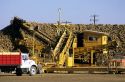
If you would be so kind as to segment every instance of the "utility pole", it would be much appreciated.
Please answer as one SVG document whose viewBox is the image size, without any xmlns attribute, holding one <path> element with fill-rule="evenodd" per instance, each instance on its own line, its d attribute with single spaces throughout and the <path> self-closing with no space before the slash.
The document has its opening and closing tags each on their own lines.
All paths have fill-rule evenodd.
<svg viewBox="0 0 125 82">
<path fill-rule="evenodd" d="M 58 19 L 57 23 L 58 25 L 57 34 L 60 35 L 61 31 L 60 27 L 61 23 L 61 8 L 58 8 Z"/>
<path fill-rule="evenodd" d="M 59 8 L 58 11 L 58 25 L 62 24 L 61 23 L 61 8 Z"/>
<path fill-rule="evenodd" d="M 98 19 L 95 18 L 99 16 L 95 14 L 90 16 L 91 17 L 90 21 L 93 21 L 94 26 L 98 20 Z"/>
</svg>

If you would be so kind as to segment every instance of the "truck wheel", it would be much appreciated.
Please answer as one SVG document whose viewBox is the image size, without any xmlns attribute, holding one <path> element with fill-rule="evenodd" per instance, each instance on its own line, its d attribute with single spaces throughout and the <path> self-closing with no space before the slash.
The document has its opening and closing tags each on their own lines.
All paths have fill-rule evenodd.
<svg viewBox="0 0 125 82">
<path fill-rule="evenodd" d="M 21 68 L 17 68 L 16 71 L 16 75 L 18 76 L 22 76 L 22 72 Z"/>
<path fill-rule="evenodd" d="M 122 71 L 118 71 L 117 74 L 121 74 Z"/>
<path fill-rule="evenodd" d="M 88 72 L 89 74 L 93 74 L 95 72 L 93 70 L 89 70 Z"/>
<path fill-rule="evenodd" d="M 67 74 L 73 74 L 73 71 L 71 70 L 67 72 L 69 73 Z"/>
<path fill-rule="evenodd" d="M 30 69 L 30 73 L 29 71 L 30 76 L 32 76 L 36 74 L 37 72 L 37 68 L 34 66 L 33 65 Z"/>
<path fill-rule="evenodd" d="M 114 71 L 108 71 L 109 74 L 116 74 L 116 72 Z"/>
</svg>

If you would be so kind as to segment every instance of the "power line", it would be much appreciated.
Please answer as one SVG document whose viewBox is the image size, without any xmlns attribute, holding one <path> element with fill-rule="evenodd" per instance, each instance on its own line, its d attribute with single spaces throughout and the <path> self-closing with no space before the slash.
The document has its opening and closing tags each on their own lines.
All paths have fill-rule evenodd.
<svg viewBox="0 0 125 82">
<path fill-rule="evenodd" d="M 73 22 L 66 21 L 61 23 L 65 23 L 65 25 L 72 23 Z"/>
</svg>

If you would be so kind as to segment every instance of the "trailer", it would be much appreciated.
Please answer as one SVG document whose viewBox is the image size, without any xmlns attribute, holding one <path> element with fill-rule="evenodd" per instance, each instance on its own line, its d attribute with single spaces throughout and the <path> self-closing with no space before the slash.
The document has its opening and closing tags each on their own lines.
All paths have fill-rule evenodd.
<svg viewBox="0 0 125 82">
<path fill-rule="evenodd" d="M 57 66 L 56 63 L 45 63 L 43 70 L 45 73 L 49 73 L 60 72 L 60 73 L 65 71 L 65 72 L 69 73 L 80 72 L 78 71 L 85 73 L 83 72 L 94 73 L 98 72 L 102 73 L 100 72 L 104 73 L 105 71 L 105 73 L 114 74 L 120 74 L 124 72 L 125 72 L 125 56 L 124 56 L 119 55 L 115 56 L 109 61 L 107 66 L 103 66 L 91 65 L 85 65 L 81 64 L 83 65 L 78 65 L 71 67 L 64 66 L 60 67 Z M 47 66 L 49 67 L 46 67 Z"/>
<path fill-rule="evenodd" d="M 125 64 L 125 62 L 123 63 L 124 62 L 120 62 L 121 65 L 119 65 L 119 62 L 115 61 L 116 62 L 113 61 L 109 63 L 109 66 L 90 66 L 76 67 L 44 67 L 43 70 L 44 73 L 55 73 L 53 72 L 57 73 L 55 72 L 60 72 L 60 73 L 65 71 L 65 72 L 69 73 L 80 72 L 78 71 L 82 72 L 86 72 L 91 73 L 99 72 L 102 73 L 100 72 L 104 73 L 103 72 L 111 74 L 120 74 L 124 72 L 125 72 L 125 66 L 120 66 L 123 64 Z"/>
<path fill-rule="evenodd" d="M 36 74 L 38 70 L 37 65 L 34 61 L 29 59 L 28 53 L 14 52 L 0 52 L 0 72 L 4 72 L 11 73 L 15 71 L 16 75 L 19 76 L 20 76 L 24 73 L 28 73 L 30 75 L 35 75 Z"/>
</svg>

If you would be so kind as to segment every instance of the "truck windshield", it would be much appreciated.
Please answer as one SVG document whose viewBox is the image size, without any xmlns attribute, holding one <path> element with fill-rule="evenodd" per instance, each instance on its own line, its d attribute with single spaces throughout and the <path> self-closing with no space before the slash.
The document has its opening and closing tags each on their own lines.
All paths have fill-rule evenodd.
<svg viewBox="0 0 125 82">
<path fill-rule="evenodd" d="M 22 57 L 23 60 L 28 60 L 29 59 L 28 54 L 24 54 L 23 52 Z"/>
</svg>

